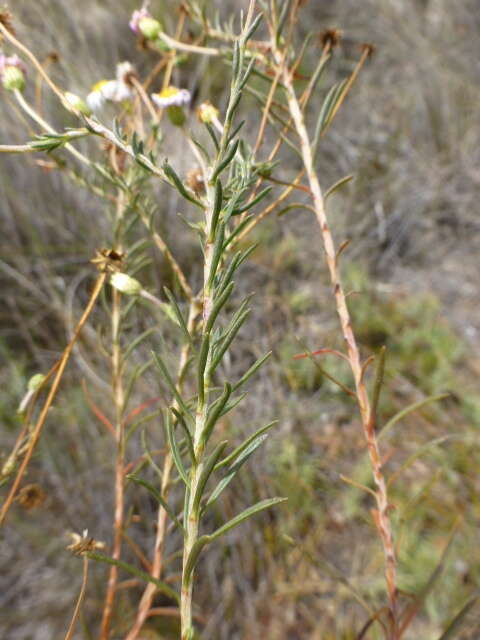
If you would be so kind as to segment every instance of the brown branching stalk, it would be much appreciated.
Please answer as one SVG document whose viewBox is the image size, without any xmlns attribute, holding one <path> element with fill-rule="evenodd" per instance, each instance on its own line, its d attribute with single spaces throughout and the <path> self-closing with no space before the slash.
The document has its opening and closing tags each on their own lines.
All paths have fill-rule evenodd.
<svg viewBox="0 0 480 640">
<path fill-rule="evenodd" d="M 75 628 L 80 614 L 81 608 L 85 595 L 87 585 L 88 575 L 88 568 L 89 558 L 85 555 L 83 555 L 83 568 L 82 581 L 80 591 L 72 617 L 69 627 L 65 636 L 64 640 L 72 640 L 74 636 Z"/>
<path fill-rule="evenodd" d="M 39 439 L 49 411 L 57 392 L 64 372 L 74 346 L 80 335 L 81 331 L 94 307 L 97 299 L 103 287 L 106 277 L 106 273 L 101 273 L 98 277 L 86 307 L 77 325 L 71 340 L 65 349 L 59 361 L 51 387 L 31 435 L 28 448 L 20 466 L 15 479 L 0 512 L 0 526 L 4 523 L 10 507 L 14 499 L 23 476 L 32 456 Z"/>
<path fill-rule="evenodd" d="M 301 153 L 306 174 L 312 195 L 313 205 L 320 228 L 326 259 L 334 294 L 337 311 L 346 345 L 350 367 L 354 378 L 357 400 L 376 488 L 375 492 L 377 508 L 374 512 L 374 517 L 382 542 L 385 559 L 385 571 L 392 625 L 392 640 L 396 639 L 397 596 L 396 555 L 389 513 L 389 506 L 386 483 L 383 472 L 380 452 L 375 431 L 375 418 L 362 374 L 363 367 L 349 312 L 338 266 L 337 254 L 332 234 L 329 227 L 321 187 L 315 169 L 313 153 L 300 102 L 296 94 L 290 70 L 283 65 L 282 80 L 286 89 L 288 106 L 299 138 Z M 275 41 L 272 37 L 272 45 L 276 62 L 281 66 L 283 58 L 282 54 L 275 46 Z"/>
</svg>

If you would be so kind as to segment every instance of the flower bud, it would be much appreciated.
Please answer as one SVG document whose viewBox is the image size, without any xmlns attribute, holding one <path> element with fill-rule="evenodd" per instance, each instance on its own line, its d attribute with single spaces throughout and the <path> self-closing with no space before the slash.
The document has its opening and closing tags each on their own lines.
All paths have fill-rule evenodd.
<svg viewBox="0 0 480 640">
<path fill-rule="evenodd" d="M 140 19 L 138 23 L 138 29 L 141 34 L 148 40 L 155 40 L 158 36 L 162 29 L 161 25 L 159 21 L 149 16 L 147 16 Z"/>
<path fill-rule="evenodd" d="M 209 124 L 213 123 L 214 121 L 218 119 L 219 112 L 217 108 L 213 106 L 210 102 L 204 102 L 198 107 L 197 112 L 198 117 L 200 121 L 204 123 Z"/>
<path fill-rule="evenodd" d="M 91 115 L 92 111 L 85 101 L 80 97 L 73 93 L 69 92 L 65 92 L 65 98 L 69 104 L 70 104 L 81 113 L 87 116 Z"/>
<path fill-rule="evenodd" d="M 19 67 L 15 66 L 6 66 L 2 72 L 2 81 L 3 87 L 7 90 L 12 91 L 17 90 L 22 91 L 25 85 L 25 76 L 23 72 Z"/>
<path fill-rule="evenodd" d="M 38 390 L 44 381 L 45 379 L 45 375 L 40 373 L 37 373 L 30 378 L 27 385 L 28 391 L 34 392 Z"/>
<path fill-rule="evenodd" d="M 124 273 L 119 272 L 112 274 L 110 280 L 110 284 L 116 289 L 122 293 L 129 295 L 139 295 L 142 290 L 142 286 L 139 281 L 135 279 Z"/>
</svg>

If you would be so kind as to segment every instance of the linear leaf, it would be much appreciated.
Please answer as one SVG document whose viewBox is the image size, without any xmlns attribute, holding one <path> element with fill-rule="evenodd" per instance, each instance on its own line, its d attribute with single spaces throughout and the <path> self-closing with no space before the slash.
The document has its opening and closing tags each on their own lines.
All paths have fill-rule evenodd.
<svg viewBox="0 0 480 640">
<path fill-rule="evenodd" d="M 449 397 L 450 394 L 446 393 L 430 396 L 420 401 L 414 403 L 408 406 L 399 412 L 389 420 L 379 432 L 378 437 L 379 440 L 384 437 L 389 430 L 399 421 L 409 414 L 429 404 L 443 399 Z"/>
<path fill-rule="evenodd" d="M 166 416 L 166 424 L 167 436 L 170 448 L 175 465 L 178 471 L 186 486 L 189 487 L 190 483 L 187 473 L 183 464 L 177 442 L 175 437 L 174 428 L 172 421 L 168 413 Z"/>
<path fill-rule="evenodd" d="M 180 522 L 171 508 L 158 490 L 149 483 L 143 479 L 138 477 L 133 474 L 128 474 L 126 478 L 147 489 L 150 494 L 158 501 L 165 510 L 175 524 L 179 527 L 181 531 L 184 531 L 183 525 Z"/>
<path fill-rule="evenodd" d="M 99 561 L 111 565 L 116 566 L 137 577 L 145 581 L 153 584 L 157 587 L 158 591 L 173 599 L 178 603 L 180 602 L 180 597 L 173 589 L 163 582 L 156 579 L 147 573 L 129 564 L 122 561 L 113 559 L 109 556 L 95 552 L 87 552 L 86 555 L 91 559 Z"/>
<path fill-rule="evenodd" d="M 152 351 L 153 358 L 157 366 L 160 370 L 171 392 L 175 398 L 178 404 L 182 409 L 185 414 L 189 414 L 190 412 L 188 408 L 180 394 L 177 389 L 163 360 L 160 355 Z"/>
<path fill-rule="evenodd" d="M 206 461 L 198 482 L 195 494 L 193 497 L 192 509 L 194 513 L 197 512 L 205 489 L 206 484 L 225 448 L 227 444 L 227 441 L 223 441 L 217 445 Z"/>
<path fill-rule="evenodd" d="M 347 175 L 336 182 L 330 187 L 327 190 L 324 195 L 324 200 L 326 201 L 330 195 L 334 193 L 344 185 L 351 181 L 354 177 L 353 175 Z"/>
<path fill-rule="evenodd" d="M 439 639 L 440 640 L 453 640 L 459 636 L 456 633 L 460 627 L 463 623 L 464 619 L 470 610 L 478 601 L 479 595 L 477 594 L 468 600 L 457 615 L 454 618 Z M 452 634 L 455 632 L 455 635 Z"/>
<path fill-rule="evenodd" d="M 216 501 L 221 494 L 230 483 L 243 465 L 255 451 L 265 440 L 268 436 L 268 434 L 264 433 L 251 442 L 249 446 L 246 447 L 236 460 L 234 464 L 228 471 L 226 475 L 218 484 L 209 497 L 209 498 L 204 507 L 203 511 L 206 511 L 207 508 Z"/>
<path fill-rule="evenodd" d="M 253 376 L 256 372 L 272 354 L 271 351 L 266 354 L 257 360 L 247 371 L 234 386 L 232 390 L 235 391 L 239 388 Z"/>
<path fill-rule="evenodd" d="M 256 431 L 250 436 L 230 454 L 216 465 L 216 470 L 221 468 L 234 462 L 242 452 L 248 448 L 251 443 L 264 434 L 274 426 L 279 423 L 277 419 L 264 426 L 260 428 Z"/>
<path fill-rule="evenodd" d="M 276 498 L 266 499 L 246 509 L 226 523 L 209 536 L 211 542 L 212 541 L 219 538 L 252 516 L 268 508 L 286 501 L 287 498 L 274 497 Z"/>
</svg>

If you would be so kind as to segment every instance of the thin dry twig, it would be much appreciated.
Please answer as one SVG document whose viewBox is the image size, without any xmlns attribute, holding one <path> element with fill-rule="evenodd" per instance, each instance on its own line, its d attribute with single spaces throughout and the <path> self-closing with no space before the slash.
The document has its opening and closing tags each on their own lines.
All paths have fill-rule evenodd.
<svg viewBox="0 0 480 640">
<path fill-rule="evenodd" d="M 98 277 L 91 295 L 86 307 L 77 325 L 72 338 L 60 358 L 50 390 L 31 435 L 29 447 L 23 459 L 9 493 L 4 503 L 0 512 L 0 526 L 4 523 L 10 507 L 18 489 L 19 485 L 32 456 L 41 434 L 42 429 L 45 423 L 49 409 L 55 397 L 66 366 L 74 346 L 80 335 L 81 331 L 94 307 L 97 299 L 103 287 L 107 274 L 101 273 Z"/>
</svg>

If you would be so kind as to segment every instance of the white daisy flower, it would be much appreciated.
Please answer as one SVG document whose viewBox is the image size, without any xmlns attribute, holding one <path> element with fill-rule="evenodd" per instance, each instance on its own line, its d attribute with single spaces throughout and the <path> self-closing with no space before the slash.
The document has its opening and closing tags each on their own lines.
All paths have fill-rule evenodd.
<svg viewBox="0 0 480 640">
<path fill-rule="evenodd" d="M 173 86 L 170 86 L 158 93 L 151 95 L 153 101 L 158 107 L 164 108 L 174 106 L 182 106 L 190 103 L 191 97 L 190 92 L 185 89 L 179 89 Z"/>
</svg>

